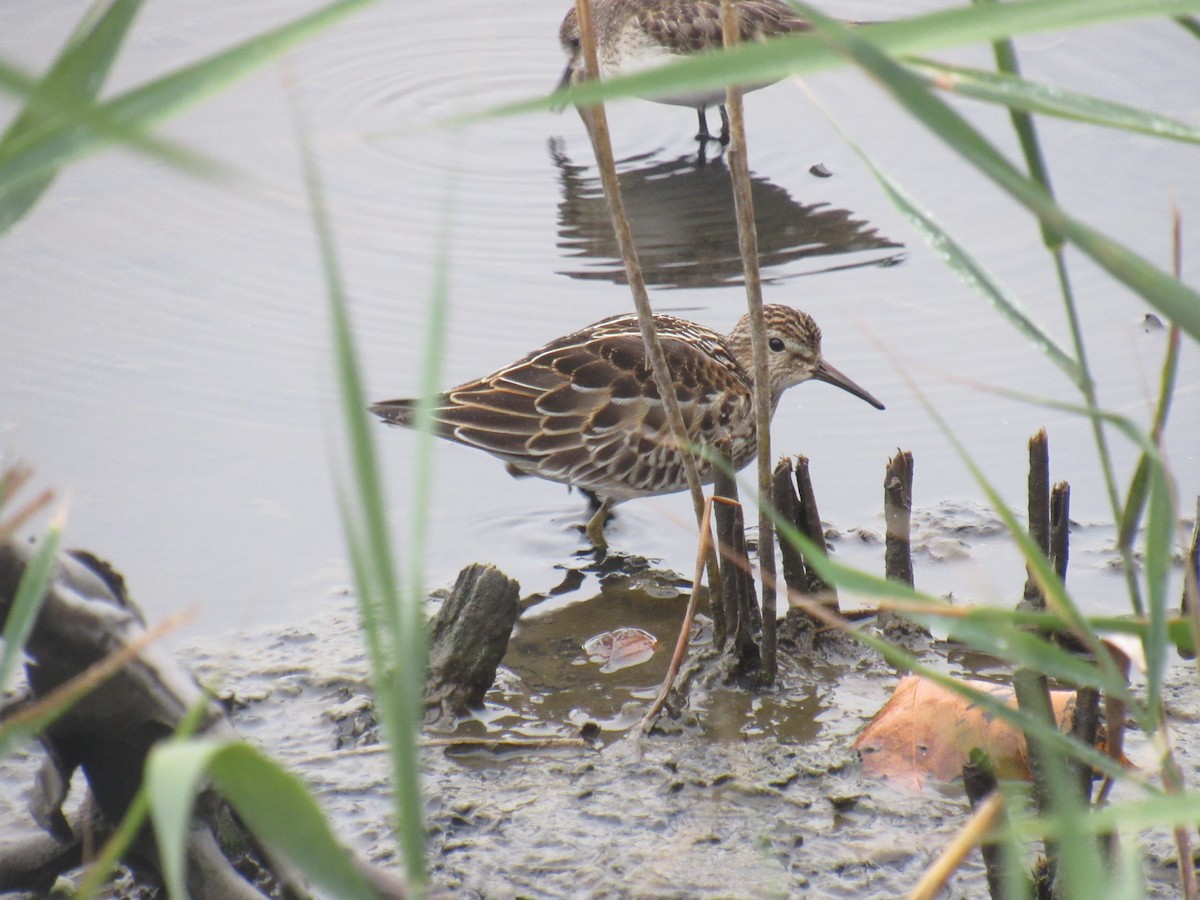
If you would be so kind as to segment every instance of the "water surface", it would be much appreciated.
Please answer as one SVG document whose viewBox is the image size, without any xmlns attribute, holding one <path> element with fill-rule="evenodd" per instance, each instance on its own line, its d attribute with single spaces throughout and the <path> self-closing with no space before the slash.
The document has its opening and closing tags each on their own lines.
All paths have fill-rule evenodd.
<svg viewBox="0 0 1200 900">
<path fill-rule="evenodd" d="M 336 425 L 323 282 L 303 190 L 288 95 L 297 99 L 318 152 L 370 393 L 376 399 L 417 392 L 436 253 L 444 243 L 449 258 L 449 343 L 442 380 L 448 387 L 511 361 L 553 337 L 630 306 L 606 230 L 586 134 L 573 112 L 500 119 L 451 130 L 437 125 L 451 115 L 548 91 L 563 64 L 555 36 L 563 2 L 481 5 L 452 0 L 381 4 L 174 120 L 167 134 L 236 168 L 236 185 L 203 183 L 121 150 L 74 165 L 0 245 L 0 448 L 37 466 L 39 480 L 70 499 L 69 541 L 113 560 L 151 615 L 199 604 L 202 630 L 287 621 L 318 607 L 349 581 L 334 496 Z M 890 174 L 952 230 L 1065 346 L 1070 340 L 1053 269 L 1031 218 L 895 108 L 861 75 L 839 71 L 753 93 L 746 102 L 768 300 L 804 307 L 823 327 L 828 359 L 888 404 L 882 414 L 825 384 L 804 385 L 786 395 L 775 421 L 772 452 L 808 454 L 823 515 L 836 529 L 879 531 L 883 463 L 899 446 L 916 454 L 916 506 L 980 503 L 984 495 L 921 406 L 917 391 L 935 405 L 1008 501 L 1023 506 L 1025 441 L 1041 425 L 1050 429 L 1053 477 L 1073 482 L 1073 516 L 1087 526 L 1071 574 L 1090 609 L 1121 609 L 1122 580 L 1109 568 L 1109 510 L 1087 423 L 1070 414 L 996 396 L 986 386 L 1073 402 L 1071 385 L 928 250 L 806 96 L 810 88 Z M 656 307 L 727 331 L 745 308 L 730 237 L 721 233 L 730 208 L 722 159 L 694 166 L 694 116 L 681 109 L 632 100 L 609 113 Z M 529 592 L 549 590 L 577 560 L 585 501 L 558 484 L 510 479 L 495 459 L 444 443 L 437 447 L 425 578 L 437 586 L 473 560 L 495 561 Z M 1196 148 L 1050 120 L 1040 126 L 1056 190 L 1065 206 L 1162 266 L 1168 265 L 1171 204 L 1183 211 L 1186 234 L 1200 204 Z M 1194 39 L 1167 22 L 1103 27 L 1018 41 L 1025 74 L 1200 123 Z M 1157 383 L 1165 332 L 1144 326 L 1145 309 L 1074 250 L 1067 252 L 1103 405 L 1146 423 Z M 111 78 L 118 91 L 298 15 L 309 3 L 201 4 L 162 0 L 144 9 Z M 608 534 L 614 546 L 689 572 L 694 551 L 690 500 L 681 495 L 625 504 Z M 918 582 L 933 590 L 1007 603 L 1019 592 L 1024 573 L 1011 551 L 981 552 L 968 545 L 952 560 L 918 562 Z M 0 7 L 0 55 L 41 69 L 87 6 L 85 2 Z M 1167 447 L 1184 503 L 1200 491 L 1200 353 L 1186 344 Z M 397 540 L 406 565 L 414 435 L 377 428 Z M 1018 158 L 1007 115 L 991 108 L 956 102 L 978 127 Z M 865 18 L 894 14 L 894 4 L 842 2 L 829 11 Z M 840 554 L 880 568 L 880 545 L 844 540 Z M 1124 485 L 1136 452 L 1115 438 L 1113 452 Z M 955 61 L 989 65 L 986 47 L 955 52 Z M 1184 280 L 1200 282 L 1198 254 L 1184 251 Z"/>
</svg>

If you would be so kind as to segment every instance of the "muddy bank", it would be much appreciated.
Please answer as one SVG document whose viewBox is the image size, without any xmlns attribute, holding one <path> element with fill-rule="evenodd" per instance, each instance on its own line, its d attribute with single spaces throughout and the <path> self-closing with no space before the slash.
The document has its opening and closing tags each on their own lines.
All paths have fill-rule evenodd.
<svg viewBox="0 0 1200 900">
<path fill-rule="evenodd" d="M 523 614 L 483 711 L 447 730 L 429 734 L 423 758 L 432 886 L 456 896 L 899 896 L 908 890 L 966 820 L 967 802 L 957 781 L 915 794 L 864 776 L 851 744 L 866 722 L 883 705 L 900 674 L 836 635 L 800 652 L 781 635 L 779 686 L 760 693 L 715 687 L 693 695 L 694 705 L 664 718 L 659 729 L 636 743 L 625 737 L 657 690 L 686 601 L 684 579 L 645 560 L 624 558 L 594 569 L 565 571 L 562 592 L 525 598 Z M 294 625 L 204 638 L 180 649 L 178 658 L 227 700 L 237 731 L 299 773 L 312 788 L 344 840 L 373 862 L 395 867 L 388 765 L 379 750 L 353 597 L 331 596 L 322 615 Z M 1166 694 L 1175 744 L 1185 774 L 1200 769 L 1200 695 L 1193 668 L 1177 663 Z M 940 541 L 961 539 L 976 556 L 1002 543 L 987 520 L 940 512 L 917 522 L 917 553 Z M 608 671 L 583 648 L 590 638 L 620 627 L 638 627 L 657 638 L 659 649 L 645 662 Z M 29 821 L 24 805 L 34 766 L 30 755 L 19 754 L 0 765 L 0 816 L 9 824 Z M 923 662 L 960 676 L 1004 679 L 1008 673 L 992 661 L 933 640 L 918 647 Z M 1152 896 L 1177 896 L 1172 844 L 1166 834 L 1151 834 L 1140 841 Z M 950 896 L 987 896 L 982 863 L 973 856 L 952 880 Z M 570 739 L 587 733 L 583 746 L 549 749 L 512 746 L 516 741 Z M 1153 767 L 1153 751 L 1131 733 L 1127 753 L 1136 764 Z M 711 642 L 711 629 L 702 621 L 693 635 L 697 653 Z M 861 543 L 862 533 L 847 532 L 839 553 Z M 127 881 L 112 896 L 136 894 Z"/>
<path fill-rule="evenodd" d="M 603 723 L 599 749 L 539 750 L 441 745 L 424 750 L 432 884 L 460 896 L 765 896 L 896 897 L 908 890 L 968 816 L 959 782 L 915 794 L 863 776 L 850 742 L 894 686 L 897 674 L 868 656 L 835 652 L 800 661 L 785 653 L 779 689 L 759 695 L 720 690 L 707 696 L 704 708 L 686 712 L 637 744 L 620 737 L 659 678 L 662 652 L 646 664 L 603 675 L 585 661 L 580 621 L 591 621 L 598 631 L 610 619 L 626 622 L 640 607 L 643 627 L 657 628 L 683 601 L 615 590 L 522 623 L 485 711 L 438 740 L 571 735 L 587 720 Z M 352 623 L 356 614 L 347 599 L 312 623 L 192 649 L 188 654 L 202 672 L 219 676 L 238 698 L 237 726 L 249 738 L 261 742 L 310 782 L 345 837 L 375 862 L 392 862 L 387 767 L 373 740 L 363 659 Z M 1200 762 L 1200 695 L 1191 670 L 1176 666 L 1168 696 L 1182 766 L 1193 773 Z M 1172 843 L 1164 833 L 1143 838 L 1143 857 L 1154 896 L 1176 896 Z M 987 664 L 935 643 L 923 660 L 962 675 L 988 675 Z M 976 856 L 954 876 L 948 896 L 987 896 L 982 864 Z M 1135 764 L 1152 765 L 1151 751 L 1131 733 L 1129 752 Z"/>
</svg>

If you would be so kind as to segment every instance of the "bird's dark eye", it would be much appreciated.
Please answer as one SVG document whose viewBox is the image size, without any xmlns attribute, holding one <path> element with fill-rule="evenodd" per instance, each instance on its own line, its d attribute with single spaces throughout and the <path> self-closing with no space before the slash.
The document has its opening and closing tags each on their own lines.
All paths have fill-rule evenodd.
<svg viewBox="0 0 1200 900">
<path fill-rule="evenodd" d="M 785 344 L 783 340 L 777 337 L 770 339 L 768 343 L 770 350 L 777 352 L 782 352 L 785 348 Z"/>
<path fill-rule="evenodd" d="M 570 49 L 573 51 L 579 50 L 581 46 L 581 39 L 578 37 L 570 37 L 567 42 Z"/>
</svg>

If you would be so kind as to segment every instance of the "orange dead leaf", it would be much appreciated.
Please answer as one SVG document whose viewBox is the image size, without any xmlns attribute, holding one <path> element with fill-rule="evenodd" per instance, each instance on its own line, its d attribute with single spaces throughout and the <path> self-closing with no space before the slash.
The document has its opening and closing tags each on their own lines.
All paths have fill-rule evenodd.
<svg viewBox="0 0 1200 900">
<path fill-rule="evenodd" d="M 947 780 L 959 777 L 972 749 L 981 748 L 989 755 L 998 777 L 1030 779 L 1027 749 L 1023 735 L 1019 730 L 945 687 L 919 676 L 905 676 L 897 685 L 892 695 L 854 743 L 862 755 L 865 771 L 920 790 L 926 777 Z M 1051 700 L 1060 729 L 1068 730 L 1073 712 L 1074 691 L 1051 691 Z M 964 683 L 1000 698 L 1013 708 L 1018 705 L 1010 687 L 972 680 Z"/>
</svg>

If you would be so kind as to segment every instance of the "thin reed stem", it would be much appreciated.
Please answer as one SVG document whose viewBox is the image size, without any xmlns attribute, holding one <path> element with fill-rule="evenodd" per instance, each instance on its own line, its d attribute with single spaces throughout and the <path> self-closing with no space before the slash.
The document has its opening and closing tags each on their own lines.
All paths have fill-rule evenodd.
<svg viewBox="0 0 1200 900">
<path fill-rule="evenodd" d="M 757 438 L 759 529 L 758 552 L 762 586 L 762 678 L 765 684 L 774 684 L 777 672 L 776 630 L 777 618 L 775 579 L 776 570 L 773 519 L 768 509 L 773 487 L 773 472 L 770 442 L 771 407 L 768 363 L 757 235 L 749 170 L 741 87 L 729 85 L 725 94 L 730 126 L 730 142 L 727 153 L 732 183 L 740 252 L 743 264 L 748 309 L 750 314 L 754 378 L 754 412 Z M 723 45 L 727 49 L 739 44 L 741 32 L 737 9 L 731 0 L 721 0 Z"/>
<path fill-rule="evenodd" d="M 603 103 L 580 110 L 591 139 L 612 221 L 638 318 L 639 327 L 657 389 L 665 407 L 669 428 L 682 453 L 684 472 L 692 499 L 698 527 L 703 529 L 705 500 L 695 459 L 683 420 L 668 364 L 654 326 L 653 313 L 619 186 L 605 110 Z M 590 0 L 575 0 L 586 76 L 590 82 L 599 78 L 599 68 Z M 711 603 L 720 602 L 720 579 L 716 554 L 714 550 L 709 555 L 707 565 Z"/>
</svg>

